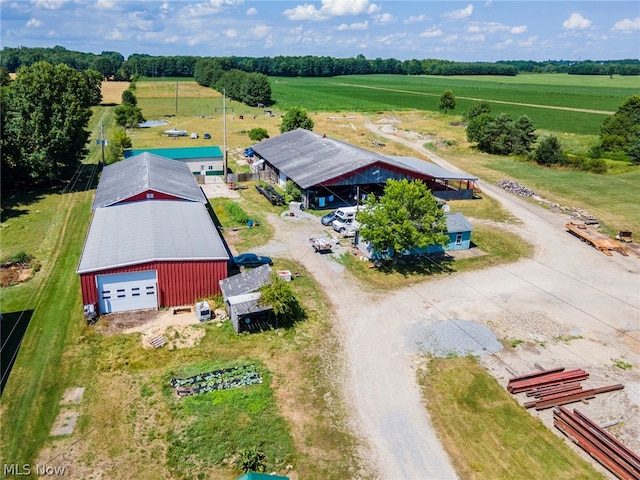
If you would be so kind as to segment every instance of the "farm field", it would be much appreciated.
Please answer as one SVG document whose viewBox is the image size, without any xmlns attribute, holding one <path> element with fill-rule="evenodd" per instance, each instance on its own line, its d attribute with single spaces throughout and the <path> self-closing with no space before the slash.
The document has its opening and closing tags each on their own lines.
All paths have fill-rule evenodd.
<svg viewBox="0 0 640 480">
<path fill-rule="evenodd" d="M 608 85 L 599 78 L 576 78 L 566 75 L 545 75 L 541 74 L 510 77 L 452 77 L 379 75 L 320 78 L 273 78 L 271 83 L 274 98 L 278 107 L 284 110 L 294 105 L 303 105 L 309 111 L 371 112 L 382 111 L 413 110 L 438 111 L 440 95 L 446 90 L 452 90 L 456 98 L 456 108 L 453 114 L 460 115 L 474 103 L 484 99 L 491 104 L 493 113 L 506 113 L 515 118 L 527 114 L 539 129 L 562 132 L 586 134 L 598 134 L 600 125 L 608 115 L 612 114 L 629 96 L 636 94 L 640 88 L 640 81 L 635 77 L 614 77 Z"/>
</svg>

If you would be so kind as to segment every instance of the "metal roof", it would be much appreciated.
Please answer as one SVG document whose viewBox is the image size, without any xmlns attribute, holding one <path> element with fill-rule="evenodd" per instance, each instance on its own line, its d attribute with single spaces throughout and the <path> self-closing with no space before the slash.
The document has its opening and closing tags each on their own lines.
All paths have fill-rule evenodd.
<svg viewBox="0 0 640 480">
<path fill-rule="evenodd" d="M 447 227 L 447 233 L 456 233 L 469 232 L 474 230 L 473 226 L 469 222 L 463 214 L 459 212 L 449 213 L 445 214 L 445 216 Z"/>
<path fill-rule="evenodd" d="M 478 178 L 466 174 L 452 172 L 429 162 L 412 157 L 387 156 L 374 152 L 300 128 L 263 141 L 251 146 L 257 154 L 286 175 L 302 188 L 308 188 L 332 179 L 350 175 L 358 169 L 380 163 L 423 175 L 444 180 L 450 179 L 474 181 Z"/>
<path fill-rule="evenodd" d="M 218 159 L 222 159 L 223 155 L 222 151 L 219 146 L 205 146 L 201 147 L 167 148 L 146 149 L 126 150 L 124 152 L 125 159 L 146 152 L 176 160 L 181 160 L 185 161 L 205 158 Z"/>
<path fill-rule="evenodd" d="M 277 168 L 302 188 L 307 188 L 327 180 L 350 174 L 355 170 L 371 165 L 377 162 L 385 162 L 388 157 L 310 131 L 299 128 L 275 137 L 263 140 L 252 147 L 258 155 Z"/>
<path fill-rule="evenodd" d="M 478 178 L 465 173 L 458 173 L 447 170 L 437 165 L 421 159 L 413 157 L 399 156 L 387 156 L 387 162 L 398 167 L 414 171 L 418 173 L 442 180 L 463 180 L 476 181 Z"/>
<path fill-rule="evenodd" d="M 109 206 L 148 190 L 152 190 L 187 200 L 206 204 L 207 199 L 187 165 L 173 160 L 150 153 L 145 152 L 128 159 L 106 166 L 103 170 L 93 203 L 92 209 Z"/>
<path fill-rule="evenodd" d="M 84 245 L 77 273 L 84 273 L 155 261 L 229 260 L 229 256 L 205 205 L 198 203 L 154 200 L 120 204 L 95 210 Z"/>
<path fill-rule="evenodd" d="M 224 299 L 256 291 L 258 289 L 268 282 L 272 271 L 269 265 L 262 265 L 252 269 L 248 269 L 236 275 L 220 280 L 219 283 Z"/>
</svg>

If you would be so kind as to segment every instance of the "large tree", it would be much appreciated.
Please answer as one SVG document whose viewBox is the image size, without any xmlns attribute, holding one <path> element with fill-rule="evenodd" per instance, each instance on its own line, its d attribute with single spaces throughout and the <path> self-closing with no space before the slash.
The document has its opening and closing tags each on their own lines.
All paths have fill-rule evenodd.
<svg viewBox="0 0 640 480">
<path fill-rule="evenodd" d="M 359 234 L 362 239 L 371 243 L 376 250 L 381 251 L 387 250 L 392 251 L 393 256 L 399 256 L 406 252 L 419 248 L 425 248 L 431 245 L 445 246 L 449 242 L 444 214 L 433 194 L 421 180 L 410 181 L 406 179 L 398 180 L 389 179 L 386 183 L 383 195 L 379 198 L 373 195 L 369 195 L 362 210 L 358 211 L 356 219 L 360 225 Z"/>
<path fill-rule="evenodd" d="M 300 107 L 293 106 L 283 115 L 280 127 L 280 132 L 283 133 L 294 130 L 298 128 L 302 128 L 308 130 L 313 130 L 314 124 L 313 120 L 308 117 L 306 110 Z"/>
<path fill-rule="evenodd" d="M 22 67 L 8 89 L 2 114 L 3 153 L 2 157 L 3 175 L 8 172 L 15 182 L 25 181 L 48 182 L 67 177 L 77 166 L 85 155 L 89 133 L 86 129 L 92 113 L 90 107 L 96 99 L 91 80 L 84 74 L 63 64 L 53 65 L 46 62 L 38 62 L 29 67 Z"/>
<path fill-rule="evenodd" d="M 454 94 L 451 90 L 446 90 L 440 97 L 439 109 L 444 111 L 446 115 L 449 110 L 454 110 L 456 106 L 456 102 Z"/>
<path fill-rule="evenodd" d="M 635 142 L 640 134 L 640 96 L 636 95 L 628 98 L 623 105 L 619 107 L 615 114 L 604 121 L 601 127 L 601 133 L 600 137 L 602 145 L 602 149 L 606 151 L 617 152 L 625 151 L 629 145 Z"/>
</svg>

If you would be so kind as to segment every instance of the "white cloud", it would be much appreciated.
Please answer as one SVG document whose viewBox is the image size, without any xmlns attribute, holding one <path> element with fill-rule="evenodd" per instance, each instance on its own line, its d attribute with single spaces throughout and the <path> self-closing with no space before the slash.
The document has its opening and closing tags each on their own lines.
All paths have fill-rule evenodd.
<svg viewBox="0 0 640 480">
<path fill-rule="evenodd" d="M 582 30 L 587 29 L 592 26 L 592 21 L 585 18 L 579 13 L 572 13 L 568 19 L 564 21 L 562 25 L 564 29 L 569 30 Z"/>
<path fill-rule="evenodd" d="M 371 14 L 376 12 L 381 8 L 377 5 L 369 2 L 369 0 L 322 0 L 322 5 L 319 9 L 310 4 L 299 5 L 291 9 L 287 9 L 282 13 L 290 20 L 316 20 L 314 21 L 325 20 L 334 17 L 345 16 L 350 15 L 355 16 L 363 14 Z"/>
<path fill-rule="evenodd" d="M 619 31 L 625 33 L 629 33 L 640 30 L 640 17 L 636 17 L 635 19 L 628 19 L 626 18 L 614 24 L 611 30 L 614 31 Z"/>
<path fill-rule="evenodd" d="M 105 38 L 108 40 L 120 40 L 124 39 L 124 36 L 120 30 L 116 28 L 107 34 Z"/>
<path fill-rule="evenodd" d="M 467 32 L 472 33 L 477 33 L 479 32 L 492 34 L 500 31 L 504 31 L 509 30 L 509 27 L 501 24 L 493 22 L 487 23 L 472 23 L 466 28 Z"/>
<path fill-rule="evenodd" d="M 31 3 L 36 7 L 42 8 L 48 10 L 56 10 L 64 6 L 70 0 L 32 0 Z"/>
<path fill-rule="evenodd" d="M 256 25 L 252 30 L 253 35 L 258 38 L 262 38 L 266 37 L 269 33 L 271 29 L 272 28 L 266 25 Z"/>
<path fill-rule="evenodd" d="M 530 48 L 535 46 L 537 42 L 539 37 L 537 36 L 531 36 L 526 39 L 519 40 L 517 44 L 518 47 L 523 48 Z"/>
<path fill-rule="evenodd" d="M 422 22 L 426 20 L 427 16 L 423 14 L 421 15 L 408 17 L 403 23 L 406 24 L 411 24 L 418 23 Z"/>
<path fill-rule="evenodd" d="M 252 7 L 246 11 L 246 15 L 249 16 L 257 15 L 258 11 L 256 8 Z"/>
<path fill-rule="evenodd" d="M 429 29 L 419 34 L 419 37 L 425 38 L 429 38 L 438 37 L 442 36 L 443 34 L 442 30 L 433 28 L 435 29 Z"/>
<path fill-rule="evenodd" d="M 238 35 L 238 31 L 235 29 L 234 29 L 230 28 L 232 29 L 227 29 L 223 31 L 224 35 L 228 38 L 236 38 Z"/>
<path fill-rule="evenodd" d="M 529 28 L 525 25 L 518 25 L 520 26 L 515 26 L 510 28 L 510 33 L 515 34 L 520 34 L 525 33 L 528 29 Z"/>
<path fill-rule="evenodd" d="M 374 16 L 374 22 L 379 25 L 386 25 L 394 23 L 396 20 L 394 16 L 390 14 L 386 13 L 383 14 Z"/>
<path fill-rule="evenodd" d="M 477 33 L 473 35 L 466 35 L 462 38 L 466 41 L 470 43 L 477 43 L 484 42 L 486 39 L 485 35 L 481 33 Z"/>
<path fill-rule="evenodd" d="M 240 5 L 244 3 L 244 0 L 210 0 L 210 5 L 217 10 L 219 10 L 226 6 L 236 6 Z"/>
<path fill-rule="evenodd" d="M 458 10 L 451 11 L 444 14 L 443 16 L 452 19 L 457 20 L 467 18 L 471 16 L 473 12 L 473 5 L 469 4 L 466 8 Z"/>
<path fill-rule="evenodd" d="M 43 24 L 44 23 L 37 19 L 31 19 L 26 23 L 26 27 L 29 28 L 34 28 L 41 27 Z"/>
<path fill-rule="evenodd" d="M 353 23 L 349 24 L 342 24 L 335 28 L 339 31 L 358 30 L 364 30 L 368 29 L 368 21 L 364 21 L 364 22 Z"/>
</svg>

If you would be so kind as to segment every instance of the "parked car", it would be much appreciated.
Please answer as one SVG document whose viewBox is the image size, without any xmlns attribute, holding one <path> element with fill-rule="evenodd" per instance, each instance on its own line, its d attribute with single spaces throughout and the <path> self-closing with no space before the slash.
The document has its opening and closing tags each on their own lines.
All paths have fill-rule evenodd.
<svg viewBox="0 0 640 480">
<path fill-rule="evenodd" d="M 321 221 L 322 225 L 327 226 L 331 225 L 335 217 L 336 212 L 334 211 L 333 211 L 321 217 Z"/>
<path fill-rule="evenodd" d="M 273 262 L 271 258 L 266 256 L 261 256 L 251 253 L 245 253 L 240 255 L 233 257 L 233 261 L 236 266 L 255 267 L 267 264 L 269 265 L 273 265 Z"/>
<path fill-rule="evenodd" d="M 206 141 L 207 140 L 211 139 L 211 135 L 208 133 L 204 133 L 203 137 Z"/>
<path fill-rule="evenodd" d="M 190 136 L 191 139 L 198 139 L 198 136 L 197 132 L 192 132 Z"/>
</svg>

